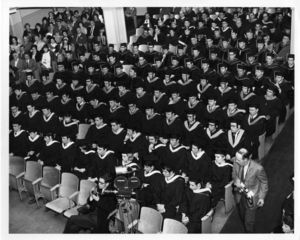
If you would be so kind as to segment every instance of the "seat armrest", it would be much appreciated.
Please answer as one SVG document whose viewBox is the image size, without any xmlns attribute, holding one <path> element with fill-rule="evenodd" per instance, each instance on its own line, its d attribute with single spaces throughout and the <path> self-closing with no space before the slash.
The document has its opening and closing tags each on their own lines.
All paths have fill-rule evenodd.
<svg viewBox="0 0 300 240">
<path fill-rule="evenodd" d="M 18 179 L 24 176 L 25 174 L 25 172 L 23 172 L 18 175 L 15 177 Z"/>
<path fill-rule="evenodd" d="M 60 187 L 60 184 L 58 184 L 56 185 L 49 190 L 52 192 L 56 190 L 56 189 Z"/>
<path fill-rule="evenodd" d="M 137 225 L 138 225 L 140 220 L 136 219 L 134 221 L 128 225 L 128 229 L 131 229 Z"/>
<path fill-rule="evenodd" d="M 41 182 L 42 180 L 42 178 L 40 178 L 36 179 L 36 180 L 32 182 L 32 185 L 35 185 Z"/>
<path fill-rule="evenodd" d="M 225 188 L 229 188 L 233 183 L 233 181 L 230 181 L 226 186 L 225 184 Z"/>
<path fill-rule="evenodd" d="M 68 197 L 70 200 L 74 201 L 74 198 L 79 195 L 79 191 L 77 191 L 75 192 Z"/>
</svg>

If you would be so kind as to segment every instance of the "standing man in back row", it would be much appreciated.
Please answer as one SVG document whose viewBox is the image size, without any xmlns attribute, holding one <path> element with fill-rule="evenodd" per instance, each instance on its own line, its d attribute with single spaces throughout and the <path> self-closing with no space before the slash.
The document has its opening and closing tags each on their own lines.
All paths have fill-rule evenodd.
<svg viewBox="0 0 300 240">
<path fill-rule="evenodd" d="M 266 174 L 264 169 L 261 165 L 254 161 L 250 159 L 250 154 L 248 150 L 242 147 L 236 154 L 236 158 L 233 167 L 232 175 L 235 187 L 237 188 L 237 199 L 240 199 L 238 206 L 239 214 L 243 223 L 245 228 L 245 232 L 250 233 L 254 233 L 255 216 L 257 208 L 263 207 L 265 198 L 267 194 L 268 190 L 268 182 Z"/>
</svg>

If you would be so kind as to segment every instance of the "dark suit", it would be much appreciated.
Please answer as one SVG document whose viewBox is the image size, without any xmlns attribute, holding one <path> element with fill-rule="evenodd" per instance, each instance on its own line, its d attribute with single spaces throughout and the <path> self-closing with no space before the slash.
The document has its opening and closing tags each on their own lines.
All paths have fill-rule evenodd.
<svg viewBox="0 0 300 240">
<path fill-rule="evenodd" d="M 243 182 L 244 182 L 246 188 L 253 192 L 254 196 L 253 197 L 253 203 L 251 206 L 247 201 L 245 194 L 239 195 L 241 194 L 237 193 L 237 198 L 241 197 L 239 204 L 239 210 L 240 216 L 243 221 L 246 232 L 254 232 L 254 228 L 256 209 L 258 208 L 257 203 L 259 199 L 265 199 L 266 195 L 268 191 L 268 182 L 266 174 L 263 167 L 255 161 L 250 160 L 248 168 Z M 232 176 L 235 183 L 238 179 L 242 179 L 243 168 L 236 161 L 233 166 Z"/>
</svg>

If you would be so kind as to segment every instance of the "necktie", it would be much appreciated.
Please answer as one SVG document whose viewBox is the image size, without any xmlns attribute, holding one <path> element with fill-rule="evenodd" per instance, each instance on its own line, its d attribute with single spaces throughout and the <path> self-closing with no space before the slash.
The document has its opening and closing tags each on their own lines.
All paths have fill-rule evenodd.
<svg viewBox="0 0 300 240">
<path fill-rule="evenodd" d="M 232 133 L 232 135 L 233 145 L 235 142 L 235 138 L 236 134 Z"/>
<path fill-rule="evenodd" d="M 245 166 L 243 166 L 242 169 L 241 181 L 244 182 L 245 182 Z"/>
</svg>

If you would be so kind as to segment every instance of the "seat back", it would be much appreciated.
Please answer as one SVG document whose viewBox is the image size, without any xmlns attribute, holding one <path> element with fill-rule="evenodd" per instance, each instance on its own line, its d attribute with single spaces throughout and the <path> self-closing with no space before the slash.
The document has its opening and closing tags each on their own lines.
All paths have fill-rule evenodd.
<svg viewBox="0 0 300 240">
<path fill-rule="evenodd" d="M 211 233 L 212 231 L 212 221 L 213 209 L 211 209 L 203 218 L 202 216 L 201 223 L 201 227 L 202 233 Z"/>
<path fill-rule="evenodd" d="M 81 180 L 80 183 L 80 188 L 78 198 L 77 204 L 82 206 L 83 205 L 87 202 L 87 198 L 89 197 L 91 189 L 94 187 L 96 187 L 96 183 L 93 182 L 89 180 Z"/>
<path fill-rule="evenodd" d="M 259 145 L 260 143 L 258 150 L 258 159 L 261 160 L 265 155 L 265 142 L 266 132 L 264 133 L 263 134 L 259 136 Z"/>
<path fill-rule="evenodd" d="M 9 159 L 9 174 L 16 176 L 23 172 L 24 172 L 25 168 L 25 161 L 23 157 L 15 156 L 11 156 Z"/>
<path fill-rule="evenodd" d="M 85 137 L 90 126 L 90 124 L 79 124 L 77 139 L 80 140 L 85 139 Z"/>
<path fill-rule="evenodd" d="M 187 233 L 188 231 L 185 225 L 180 222 L 173 219 L 166 218 L 165 220 L 164 218 L 163 229 L 162 233 L 166 234 L 167 233 Z"/>
<path fill-rule="evenodd" d="M 54 186 L 60 183 L 60 172 L 57 168 L 49 166 L 45 166 L 44 168 L 43 166 L 43 178 L 41 184 L 42 185 L 46 187 L 52 188 Z"/>
<path fill-rule="evenodd" d="M 161 214 L 159 212 L 152 208 L 146 207 L 142 207 L 141 210 L 139 222 L 138 227 L 138 231 L 144 233 L 157 233 L 161 231 L 162 224 L 163 218 Z"/>
<path fill-rule="evenodd" d="M 170 44 L 169 47 L 169 51 L 175 54 L 177 54 L 177 47 Z"/>
<path fill-rule="evenodd" d="M 127 73 L 129 76 L 129 72 L 133 65 L 123 65 L 123 72 Z"/>
<path fill-rule="evenodd" d="M 17 176 L 21 173 L 25 171 L 25 161 L 23 157 L 15 156 L 11 156 L 9 159 L 9 187 L 13 189 L 18 189 L 16 176 Z"/>
<path fill-rule="evenodd" d="M 162 50 L 162 46 L 160 45 L 154 45 L 154 46 L 153 50 L 159 52 L 160 54 Z"/>
<path fill-rule="evenodd" d="M 142 45 L 139 45 L 138 50 L 139 48 L 139 51 L 145 52 L 144 53 L 148 51 L 148 45 L 144 44 L 140 44 Z"/>
<path fill-rule="evenodd" d="M 137 28 L 136 31 L 136 35 L 137 37 L 141 36 L 144 30 L 141 28 Z"/>
<path fill-rule="evenodd" d="M 71 195 L 73 193 L 77 191 L 78 191 L 79 180 L 77 176 L 73 174 L 69 173 L 62 173 L 61 180 L 61 185 L 59 189 L 59 197 L 67 197 Z"/>
<path fill-rule="evenodd" d="M 232 184 L 233 186 L 233 181 L 231 181 L 231 182 L 227 184 L 224 188 L 225 188 L 225 214 L 229 213 L 234 207 L 235 206 L 235 202 L 234 198 Z"/>
<path fill-rule="evenodd" d="M 26 164 L 26 169 L 24 179 L 31 182 L 41 177 L 42 177 L 42 165 L 39 163 L 35 161 L 27 161 Z"/>
</svg>

